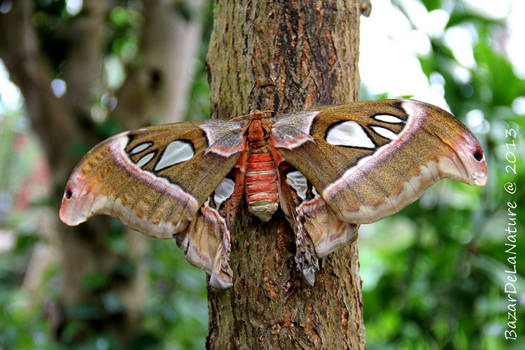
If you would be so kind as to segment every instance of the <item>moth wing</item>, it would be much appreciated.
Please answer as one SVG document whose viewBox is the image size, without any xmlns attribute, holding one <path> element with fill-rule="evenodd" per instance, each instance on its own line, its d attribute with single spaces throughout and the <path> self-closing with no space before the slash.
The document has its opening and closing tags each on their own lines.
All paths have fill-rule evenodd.
<svg viewBox="0 0 525 350">
<path fill-rule="evenodd" d="M 195 219 L 189 224 L 186 234 L 178 236 L 178 245 L 184 252 L 187 260 L 195 266 L 205 271 L 210 277 L 210 285 L 215 288 L 225 289 L 232 286 L 232 271 L 229 265 L 229 251 L 230 247 L 229 243 L 230 229 L 219 212 L 205 203 L 200 209 Z"/>
<path fill-rule="evenodd" d="M 306 177 L 284 161 L 279 167 L 279 191 L 281 207 L 296 235 L 296 255 L 295 259 L 297 267 L 301 271 L 308 282 L 313 286 L 315 279 L 315 273 L 318 269 L 317 257 L 323 257 L 336 250 L 347 243 L 357 238 L 358 225 L 342 222 L 326 204 Z"/>
<path fill-rule="evenodd" d="M 234 166 L 245 146 L 241 123 L 210 121 L 203 123 L 186 122 L 150 127 L 121 133 L 98 144 L 83 158 L 73 172 L 66 187 L 60 211 L 62 221 L 70 225 L 76 225 L 96 214 L 108 214 L 116 217 L 130 227 L 146 234 L 161 238 L 171 238 L 176 234 L 185 230 L 205 201 Z"/>
<path fill-rule="evenodd" d="M 232 287 L 232 270 L 229 264 L 230 244 L 230 233 L 233 222 L 244 191 L 244 173 L 236 167 L 221 182 L 199 210 L 196 219 L 190 223 L 185 235 L 178 236 L 178 243 L 185 253 L 187 260 L 191 263 L 207 272 L 210 277 L 209 283 L 213 288 L 224 289 Z"/>
<path fill-rule="evenodd" d="M 419 197 L 428 186 L 445 177 L 476 185 L 485 185 L 487 173 L 485 158 L 478 142 L 465 126 L 449 113 L 434 106 L 413 100 L 383 100 L 377 101 L 361 102 L 284 116 L 275 122 L 272 131 L 272 144 L 283 158 L 305 176 L 319 192 L 322 198 L 341 221 L 355 224 L 370 223 L 396 212 Z"/>
</svg>

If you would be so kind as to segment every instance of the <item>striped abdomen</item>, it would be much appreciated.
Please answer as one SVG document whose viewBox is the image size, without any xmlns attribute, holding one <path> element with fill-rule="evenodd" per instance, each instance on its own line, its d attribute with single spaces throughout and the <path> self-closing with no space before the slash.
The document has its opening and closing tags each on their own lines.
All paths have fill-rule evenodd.
<svg viewBox="0 0 525 350">
<path fill-rule="evenodd" d="M 249 211 L 260 219 L 265 222 L 270 220 L 274 212 L 277 210 L 279 201 L 277 178 L 277 172 L 273 158 L 269 152 L 264 148 L 254 150 L 255 152 L 260 151 L 260 153 L 251 153 L 247 161 L 246 176 L 246 188 L 245 190 Z"/>
</svg>

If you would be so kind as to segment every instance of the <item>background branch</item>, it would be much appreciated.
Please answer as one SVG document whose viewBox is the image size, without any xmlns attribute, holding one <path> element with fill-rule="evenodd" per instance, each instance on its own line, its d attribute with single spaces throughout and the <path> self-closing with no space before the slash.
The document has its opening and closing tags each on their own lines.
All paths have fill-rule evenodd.
<svg viewBox="0 0 525 350">
<path fill-rule="evenodd" d="M 20 88 L 26 102 L 27 114 L 35 131 L 39 136 L 40 141 L 52 169 L 66 177 L 67 157 L 65 145 L 71 144 L 75 141 L 84 138 L 84 134 L 71 116 L 71 110 L 53 94 L 51 87 L 53 75 L 41 53 L 34 28 L 32 24 L 32 1 L 13 1 L 11 12 L 0 14 L 0 54 L 9 72 L 12 79 Z"/>
</svg>

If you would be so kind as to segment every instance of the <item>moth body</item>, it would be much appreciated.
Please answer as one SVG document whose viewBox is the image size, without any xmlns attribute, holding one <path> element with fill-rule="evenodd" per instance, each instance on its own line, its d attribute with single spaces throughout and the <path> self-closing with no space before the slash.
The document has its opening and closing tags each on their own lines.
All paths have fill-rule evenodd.
<svg viewBox="0 0 525 350">
<path fill-rule="evenodd" d="M 159 238 L 175 238 L 189 262 L 210 274 L 210 285 L 217 288 L 229 288 L 234 281 L 229 264 L 230 246 L 230 231 L 242 200 L 246 200 L 249 212 L 263 221 L 269 221 L 277 209 L 281 208 L 295 235 L 296 248 L 295 263 L 309 284 L 314 284 L 319 259 L 356 239 L 359 224 L 373 222 L 398 211 L 418 198 L 426 188 L 442 178 L 450 178 L 474 185 L 485 185 L 487 177 L 486 161 L 479 143 L 463 124 L 450 114 L 434 106 L 413 100 L 385 100 L 354 103 L 288 114 L 275 117 L 264 112 L 252 112 L 249 119 L 222 121 L 188 122 L 157 126 L 121 133 L 95 146 L 76 167 L 67 184 L 59 216 L 65 224 L 76 225 L 96 214 L 109 214 L 117 217 L 130 227 Z"/>
<path fill-rule="evenodd" d="M 247 150 L 244 152 L 250 152 L 247 161 L 245 174 L 245 191 L 249 212 L 261 220 L 265 222 L 269 221 L 279 206 L 278 183 L 278 176 L 275 163 L 270 149 L 268 132 L 264 127 L 262 121 L 252 116 L 252 119 L 248 125 L 247 132 Z"/>
</svg>

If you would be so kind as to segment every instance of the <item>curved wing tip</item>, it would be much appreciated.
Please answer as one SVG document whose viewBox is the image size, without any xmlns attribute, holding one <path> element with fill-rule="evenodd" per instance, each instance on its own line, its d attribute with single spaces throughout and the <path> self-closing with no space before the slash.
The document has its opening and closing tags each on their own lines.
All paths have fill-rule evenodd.
<svg viewBox="0 0 525 350">
<path fill-rule="evenodd" d="M 86 218 L 82 218 L 71 216 L 73 215 L 67 215 L 70 213 L 67 213 L 64 207 L 65 206 L 62 206 L 59 212 L 59 217 L 61 221 L 65 224 L 69 226 L 76 226 L 86 221 Z"/>
<path fill-rule="evenodd" d="M 72 205 L 71 199 L 66 196 L 66 193 L 63 198 L 59 212 L 59 217 L 61 221 L 65 224 L 69 226 L 76 226 L 86 221 L 88 217 L 78 215 L 78 212 L 75 211 L 75 205 Z"/>
<path fill-rule="evenodd" d="M 485 186 L 487 181 L 487 174 L 485 173 L 483 174 L 476 174 L 474 175 L 473 184 L 477 186 Z"/>
</svg>

